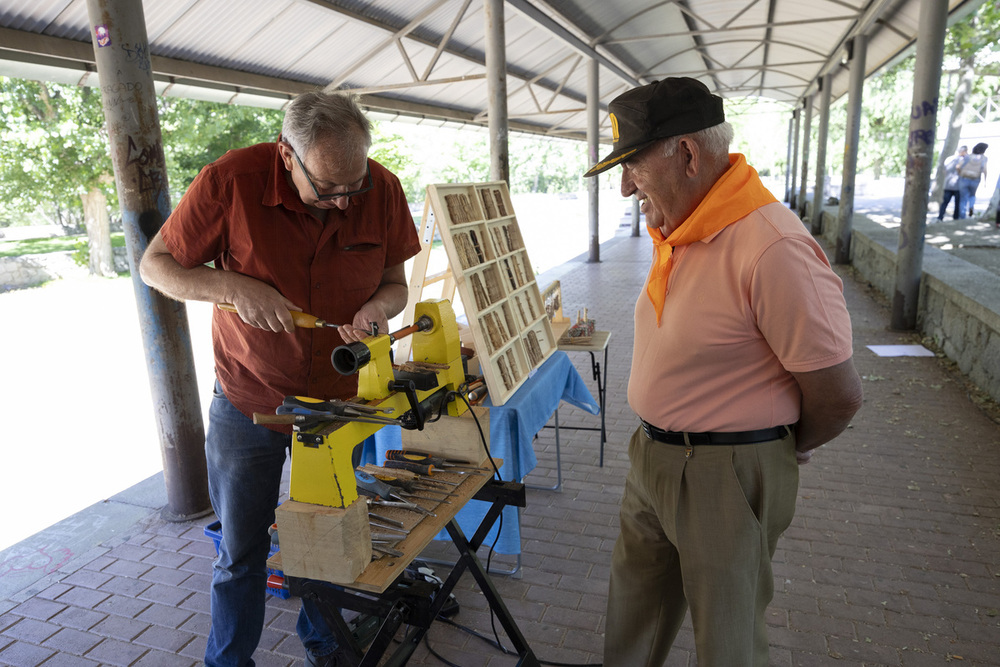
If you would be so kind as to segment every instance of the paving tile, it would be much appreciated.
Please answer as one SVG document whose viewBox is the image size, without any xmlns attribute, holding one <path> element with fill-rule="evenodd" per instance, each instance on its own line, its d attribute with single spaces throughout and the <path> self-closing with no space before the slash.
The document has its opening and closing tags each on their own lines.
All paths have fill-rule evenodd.
<svg viewBox="0 0 1000 667">
<path fill-rule="evenodd" d="M 199 660 L 194 660 L 185 656 L 169 652 L 154 650 L 150 650 L 135 662 L 131 667 L 192 667 L 199 664 Z"/>
<path fill-rule="evenodd" d="M 112 595 L 108 592 L 104 592 L 82 587 L 72 587 L 57 598 L 59 602 L 78 607 L 87 608 L 94 608 Z"/>
<path fill-rule="evenodd" d="M 90 633 L 70 628 L 64 628 L 55 634 L 49 637 L 43 642 L 38 642 L 49 648 L 55 649 L 61 653 L 68 653 L 79 656 L 83 655 L 103 640 L 100 636 Z"/>
<path fill-rule="evenodd" d="M 54 651 L 21 641 L 14 641 L 5 647 L 0 653 L 0 664 L 9 665 L 13 667 L 35 667 L 54 655 Z"/>
<path fill-rule="evenodd" d="M 51 619 L 51 622 L 61 627 L 73 628 L 81 630 L 86 630 L 92 627 L 107 617 L 107 614 L 91 610 L 83 609 L 76 607 L 68 607 Z"/>
<path fill-rule="evenodd" d="M 12 613 L 25 617 L 41 620 L 47 620 L 66 608 L 66 605 L 57 602 L 46 600 L 42 598 L 33 598 L 25 601 L 12 609 Z"/>
<path fill-rule="evenodd" d="M 40 644 L 45 640 L 59 631 L 60 627 L 54 624 L 29 618 L 25 618 L 19 622 L 9 626 L 3 630 L 3 635 L 11 638 L 36 644 Z"/>
<path fill-rule="evenodd" d="M 123 595 L 113 595 L 95 607 L 95 611 L 103 612 L 112 615 L 130 618 L 134 617 L 150 606 L 150 601 L 131 598 Z"/>
<path fill-rule="evenodd" d="M 184 589 L 158 584 L 154 584 L 139 594 L 140 598 L 147 600 L 173 606 L 180 605 L 184 600 L 192 595 L 192 592 Z"/>
<path fill-rule="evenodd" d="M 46 667 L 97 667 L 100 663 L 92 660 L 73 655 L 69 653 L 57 653 L 50 658 L 44 663 Z"/>
<path fill-rule="evenodd" d="M 134 643 L 170 653 L 175 653 L 195 639 L 195 634 L 170 628 L 153 625 L 149 627 L 133 639 Z"/>
<path fill-rule="evenodd" d="M 113 639 L 105 639 L 87 653 L 84 657 L 95 660 L 101 663 L 121 667 L 131 665 L 143 655 L 149 651 L 148 647 L 141 646 L 124 641 Z"/>
<path fill-rule="evenodd" d="M 130 642 L 147 629 L 150 624 L 129 618 L 111 615 L 106 618 L 94 626 L 90 631 L 100 636 Z"/>
</svg>

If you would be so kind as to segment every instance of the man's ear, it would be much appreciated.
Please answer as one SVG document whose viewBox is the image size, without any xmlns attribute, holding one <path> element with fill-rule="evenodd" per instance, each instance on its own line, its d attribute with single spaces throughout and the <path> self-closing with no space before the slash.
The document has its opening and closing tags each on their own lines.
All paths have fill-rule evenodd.
<svg viewBox="0 0 1000 667">
<path fill-rule="evenodd" d="M 286 170 L 290 172 L 292 171 L 293 151 L 290 145 L 283 141 L 278 141 L 278 149 L 283 161 Z"/>
<path fill-rule="evenodd" d="M 678 142 L 677 152 L 679 153 L 684 161 L 685 174 L 689 177 L 693 177 L 697 176 L 701 169 L 700 152 L 700 148 L 696 142 L 689 137 L 682 137 Z"/>
</svg>

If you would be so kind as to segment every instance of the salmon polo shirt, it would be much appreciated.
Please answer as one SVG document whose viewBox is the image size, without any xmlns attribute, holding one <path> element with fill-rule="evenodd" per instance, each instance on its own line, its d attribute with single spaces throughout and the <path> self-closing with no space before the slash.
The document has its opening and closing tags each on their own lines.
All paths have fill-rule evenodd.
<svg viewBox="0 0 1000 667">
<path fill-rule="evenodd" d="M 852 355 L 852 330 L 841 283 L 822 250 L 795 215 L 776 201 L 762 207 L 705 239 L 675 248 L 660 327 L 644 286 L 636 305 L 634 349 L 628 392 L 629 404 L 641 419 L 666 431 L 727 432 L 761 429 L 798 422 L 802 395 L 792 373 L 820 370 L 848 360 Z"/>
<path fill-rule="evenodd" d="M 251 276 L 273 286 L 302 310 L 333 323 L 348 323 L 377 290 L 385 269 L 402 263 L 421 249 L 404 192 L 397 178 L 377 162 L 368 160 L 374 188 L 363 195 L 352 196 L 347 210 L 331 209 L 325 223 L 312 216 L 286 178 L 287 173 L 275 143 L 266 143 L 228 152 L 218 160 L 202 169 L 160 232 L 172 256 L 187 269 L 212 262 L 216 268 Z M 341 376 L 331 365 L 331 352 L 343 342 L 337 330 L 296 328 L 292 333 L 264 331 L 247 325 L 234 313 L 214 311 L 212 329 L 217 379 L 232 404 L 247 416 L 257 412 L 272 414 L 287 395 L 348 399 L 357 394 L 357 376 Z"/>
</svg>

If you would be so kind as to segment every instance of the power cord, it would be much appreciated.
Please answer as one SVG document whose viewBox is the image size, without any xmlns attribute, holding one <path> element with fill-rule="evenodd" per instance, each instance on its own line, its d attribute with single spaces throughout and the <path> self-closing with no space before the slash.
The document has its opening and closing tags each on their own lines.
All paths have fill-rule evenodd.
<svg viewBox="0 0 1000 667">
<path fill-rule="evenodd" d="M 438 616 L 438 620 L 442 621 L 471 635 L 480 639 L 506 655 L 517 655 L 515 651 L 504 646 L 500 639 L 496 624 L 496 616 L 491 606 L 490 610 L 491 626 L 493 633 L 493 639 L 472 629 L 457 623 L 449 618 Z M 476 424 L 484 450 L 494 470 L 495 478 L 502 482 L 502 478 L 490 451 L 483 428 L 476 414 L 464 393 L 464 389 L 467 385 L 463 384 L 457 392 L 449 392 L 442 406 L 454 399 L 453 394 L 462 400 L 466 405 Z M 503 512 L 500 513 L 497 534 L 487 554 L 486 570 L 489 574 L 492 559 L 503 525 Z M 593 663 L 585 664 L 544 661 L 539 659 L 538 663 L 555 667 L 602 667 L 602 663 Z M 425 635 L 424 640 L 429 652 L 450 667 L 460 667 L 434 651 Z"/>
</svg>

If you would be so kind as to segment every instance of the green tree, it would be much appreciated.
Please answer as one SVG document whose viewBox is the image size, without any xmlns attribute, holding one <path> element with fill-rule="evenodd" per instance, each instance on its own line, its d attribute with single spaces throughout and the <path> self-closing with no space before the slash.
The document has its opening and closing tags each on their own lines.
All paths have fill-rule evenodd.
<svg viewBox="0 0 1000 667">
<path fill-rule="evenodd" d="M 90 245 L 89 268 L 93 274 L 113 275 L 114 269 L 110 237 L 110 222 L 107 201 L 113 190 L 113 170 L 108 148 L 99 93 L 91 88 L 49 84 L 42 82 L 0 77 L 0 219 L 14 220 L 23 219 L 40 209 L 64 226 L 75 227 L 82 221 L 86 226 Z"/>
<path fill-rule="evenodd" d="M 982 89 L 981 83 L 977 79 L 977 75 L 989 68 L 994 68 L 1000 34 L 1000 8 L 995 1 L 984 2 L 966 21 L 955 24 L 946 34 L 945 57 L 957 73 L 958 85 L 939 101 L 939 110 L 948 104 L 950 108 L 950 117 L 938 161 L 931 197 L 935 201 L 941 201 L 944 182 L 944 161 L 956 152 L 972 95 L 977 92 L 990 96 L 992 91 Z"/>
<path fill-rule="evenodd" d="M 908 131 L 911 109 L 915 56 L 909 56 L 884 72 L 866 79 L 863 92 L 864 108 L 859 129 L 858 170 L 869 170 L 876 180 L 884 176 L 897 176 L 905 173 Z"/>
<path fill-rule="evenodd" d="M 276 141 L 281 131 L 283 112 L 279 110 L 233 105 L 186 99 L 160 97 L 157 103 L 172 203 L 176 204 L 201 168 L 217 159 L 230 150 L 264 142 Z"/>
</svg>

